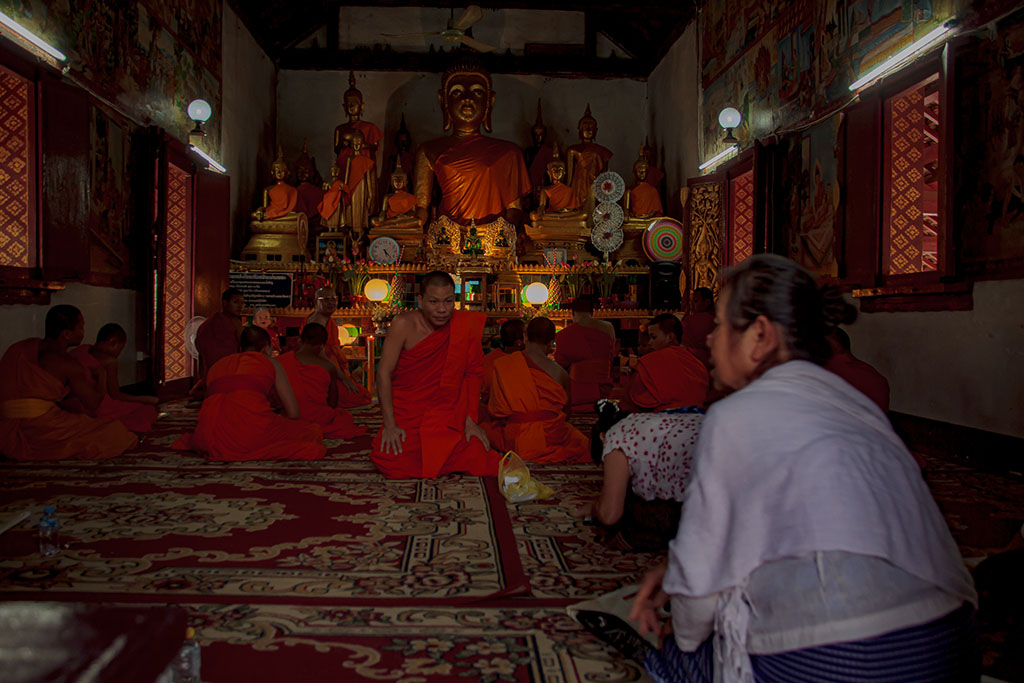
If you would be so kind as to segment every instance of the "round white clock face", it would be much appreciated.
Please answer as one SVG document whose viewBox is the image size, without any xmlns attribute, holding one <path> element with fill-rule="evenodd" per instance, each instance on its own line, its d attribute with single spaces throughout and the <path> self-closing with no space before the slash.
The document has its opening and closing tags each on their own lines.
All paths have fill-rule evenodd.
<svg viewBox="0 0 1024 683">
<path fill-rule="evenodd" d="M 401 248 L 397 241 L 390 237 L 383 236 L 374 239 L 369 246 L 368 254 L 371 260 L 384 265 L 390 265 L 396 263 L 400 256 Z"/>
</svg>

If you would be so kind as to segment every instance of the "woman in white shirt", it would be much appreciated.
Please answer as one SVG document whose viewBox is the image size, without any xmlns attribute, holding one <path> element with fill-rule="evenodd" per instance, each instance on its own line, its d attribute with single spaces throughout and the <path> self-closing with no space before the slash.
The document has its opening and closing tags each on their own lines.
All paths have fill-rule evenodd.
<svg viewBox="0 0 1024 683">
<path fill-rule="evenodd" d="M 715 384 L 735 391 L 711 407 L 701 428 L 692 476 L 686 488 L 680 525 L 665 562 L 648 574 L 630 615 L 643 633 L 659 630 L 667 636 L 661 650 L 647 652 L 645 666 L 655 681 L 978 681 L 972 622 L 977 596 L 953 539 L 913 460 L 875 403 L 821 366 L 830 354 L 825 335 L 852 312 L 836 288 L 818 288 L 810 273 L 782 256 L 758 255 L 725 272 L 716 312 L 717 326 L 709 338 Z M 671 622 L 663 625 L 658 610 L 671 603 Z"/>
</svg>

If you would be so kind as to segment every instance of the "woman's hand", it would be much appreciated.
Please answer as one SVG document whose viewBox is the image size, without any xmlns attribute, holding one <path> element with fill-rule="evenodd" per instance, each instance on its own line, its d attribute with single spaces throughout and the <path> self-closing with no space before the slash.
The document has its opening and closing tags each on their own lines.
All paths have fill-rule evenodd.
<svg viewBox="0 0 1024 683">
<path fill-rule="evenodd" d="M 640 634 L 656 633 L 663 634 L 663 626 L 657 611 L 667 604 L 669 597 L 662 588 L 662 581 L 667 570 L 668 562 L 666 558 L 654 568 L 648 571 L 634 601 L 629 617 L 633 621 L 637 623 Z"/>
</svg>

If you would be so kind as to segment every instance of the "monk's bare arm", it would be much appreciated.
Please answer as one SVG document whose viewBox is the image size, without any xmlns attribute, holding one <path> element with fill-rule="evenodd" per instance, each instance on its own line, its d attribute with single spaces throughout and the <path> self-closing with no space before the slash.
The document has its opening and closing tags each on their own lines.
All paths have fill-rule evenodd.
<svg viewBox="0 0 1024 683">
<path fill-rule="evenodd" d="M 392 451 L 396 453 L 402 453 L 402 443 L 405 439 L 405 432 L 395 421 L 392 385 L 392 376 L 400 355 L 412 330 L 412 323 L 408 314 L 403 314 L 394 319 L 385 338 L 380 361 L 377 367 L 377 390 L 383 421 L 381 436 L 381 449 L 386 453 Z"/>
<path fill-rule="evenodd" d="M 113 399 L 126 402 L 155 405 L 159 402 L 156 396 L 139 396 L 122 393 L 117 373 L 118 367 L 116 359 L 101 361 L 102 369 L 106 376 L 106 380 L 107 394 Z"/>
<path fill-rule="evenodd" d="M 99 406 L 106 391 L 106 376 L 101 367 L 93 376 L 76 360 L 69 356 L 49 359 L 39 362 L 47 371 L 61 379 L 65 380 L 72 394 L 79 399 L 87 411 L 95 411 Z"/>
<path fill-rule="evenodd" d="M 285 416 L 291 419 L 298 419 L 300 416 L 300 411 L 295 397 L 286 373 L 281 365 L 276 359 L 269 358 L 275 369 L 275 388 L 283 409 Z"/>
</svg>

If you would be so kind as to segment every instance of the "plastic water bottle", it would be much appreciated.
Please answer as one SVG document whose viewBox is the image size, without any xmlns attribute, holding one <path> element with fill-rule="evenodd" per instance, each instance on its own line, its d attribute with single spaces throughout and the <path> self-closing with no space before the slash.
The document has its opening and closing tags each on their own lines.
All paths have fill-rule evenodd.
<svg viewBox="0 0 1024 683">
<path fill-rule="evenodd" d="M 174 683 L 200 683 L 200 668 L 201 662 L 200 647 L 194 629 L 189 627 L 186 632 L 186 639 L 176 658 L 174 668 Z"/>
<path fill-rule="evenodd" d="M 55 507 L 49 506 L 44 509 L 44 513 L 39 523 L 39 545 L 40 553 L 44 556 L 52 556 L 58 553 L 60 548 L 59 543 L 59 521 L 55 513 Z"/>
</svg>

